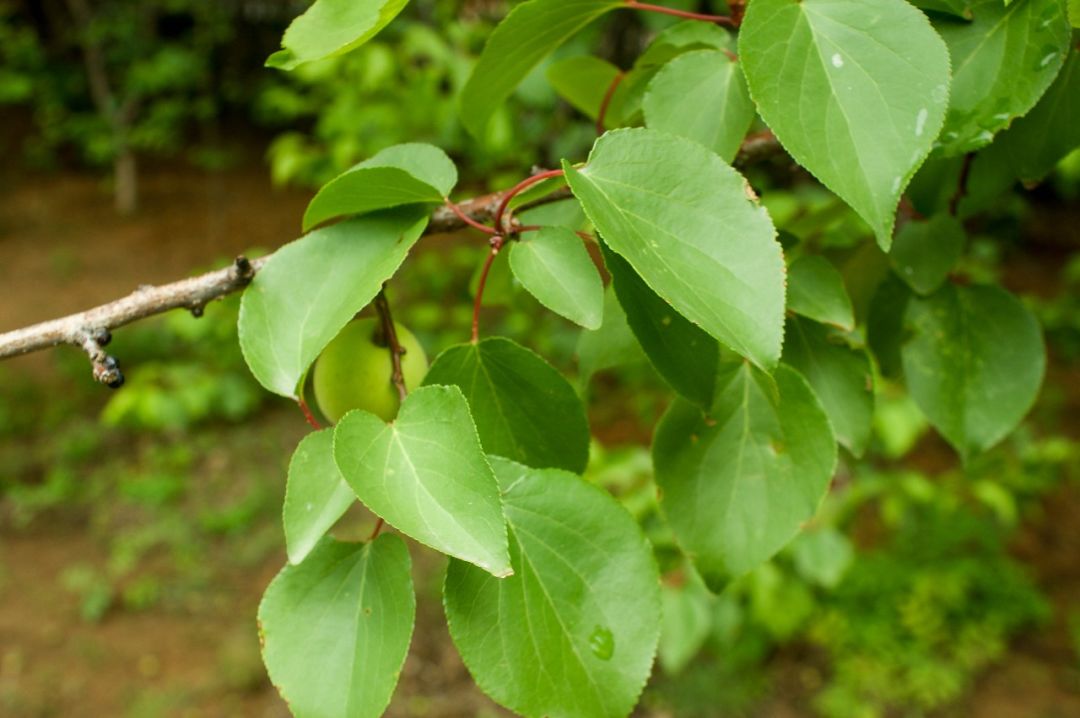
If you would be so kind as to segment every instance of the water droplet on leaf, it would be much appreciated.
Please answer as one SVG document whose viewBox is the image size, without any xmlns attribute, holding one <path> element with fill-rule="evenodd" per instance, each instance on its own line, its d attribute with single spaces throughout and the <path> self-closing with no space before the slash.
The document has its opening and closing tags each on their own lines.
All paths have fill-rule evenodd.
<svg viewBox="0 0 1080 718">
<path fill-rule="evenodd" d="M 598 658 L 602 660 L 610 660 L 614 653 L 614 637 L 611 631 L 598 625 L 589 637 L 589 646 L 592 653 Z"/>
</svg>

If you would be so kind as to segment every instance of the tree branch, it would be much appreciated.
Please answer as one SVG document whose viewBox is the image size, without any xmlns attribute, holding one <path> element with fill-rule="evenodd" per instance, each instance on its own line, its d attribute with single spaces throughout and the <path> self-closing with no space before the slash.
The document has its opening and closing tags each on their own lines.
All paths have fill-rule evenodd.
<svg viewBox="0 0 1080 718">
<path fill-rule="evenodd" d="M 0 334 L 0 360 L 65 344 L 79 347 L 86 351 L 95 367 L 95 378 L 106 384 L 117 384 L 123 380 L 114 360 L 102 351 L 111 330 L 141 319 L 179 308 L 185 308 L 198 315 L 209 302 L 243 289 L 269 259 L 271 255 L 254 260 L 238 257 L 229 267 L 161 286 L 143 286 L 124 298 L 69 316 Z M 490 221 L 497 212 L 505 193 L 494 193 L 469 200 L 459 205 L 460 211 L 476 221 Z M 445 205 L 434 212 L 425 234 L 446 233 L 466 228 L 466 222 Z M 529 204 L 534 206 L 568 198 L 570 192 L 564 188 Z"/>
<path fill-rule="evenodd" d="M 92 363 L 95 379 L 115 388 L 124 382 L 118 362 L 103 351 L 114 329 L 173 309 L 186 308 L 198 317 L 207 303 L 243 289 L 273 255 L 253 260 L 238 256 L 229 267 L 161 286 L 143 286 L 124 298 L 75 314 L 0 334 L 0 360 L 67 344 L 84 349 Z M 449 233 L 494 220 L 504 212 L 509 200 L 522 188 L 515 188 L 474 198 L 455 205 L 444 205 L 433 212 L 425 234 Z M 767 131 L 746 137 L 735 164 L 741 166 L 761 160 L 779 150 L 779 145 L 772 133 Z M 545 196 L 524 204 L 517 212 L 572 197 L 568 187 L 563 187 Z M 531 184 L 539 179 L 533 176 L 526 183 Z"/>
</svg>

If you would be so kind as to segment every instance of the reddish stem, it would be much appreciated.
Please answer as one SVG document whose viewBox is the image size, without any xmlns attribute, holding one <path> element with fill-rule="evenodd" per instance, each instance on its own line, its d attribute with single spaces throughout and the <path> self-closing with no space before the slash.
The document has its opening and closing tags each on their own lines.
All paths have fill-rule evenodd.
<svg viewBox="0 0 1080 718">
<path fill-rule="evenodd" d="M 733 28 L 738 27 L 738 23 L 734 18 L 726 16 L 720 16 L 689 12 L 657 5 L 639 2 L 636 0 L 625 0 L 625 4 L 629 7 L 640 10 L 664 14 L 685 19 L 706 21 Z"/>
<path fill-rule="evenodd" d="M 320 430 L 322 426 L 315 417 L 313 413 L 303 397 L 301 395 L 297 400 L 299 406 L 308 424 L 316 430 Z"/>
<path fill-rule="evenodd" d="M 605 93 L 600 105 L 596 125 L 596 131 L 597 135 L 602 135 L 605 131 L 605 119 L 615 92 L 625 77 L 625 72 L 619 71 L 613 79 Z"/>
<path fill-rule="evenodd" d="M 400 401 L 404 402 L 407 395 L 407 389 L 402 369 L 401 358 L 406 350 L 402 347 L 398 338 L 389 303 L 385 293 L 385 285 L 375 299 L 375 306 L 381 322 L 382 332 L 390 356 L 392 372 L 392 381 L 397 390 Z"/>
<path fill-rule="evenodd" d="M 471 339 L 472 343 L 477 343 L 479 336 L 479 322 L 483 296 L 488 276 L 494 261 L 501 249 L 504 243 L 503 237 L 499 236 L 494 236 L 491 240 L 491 249 L 484 263 L 478 283 L 474 303 Z"/>
<path fill-rule="evenodd" d="M 503 223 L 508 207 L 513 198 L 534 185 L 551 178 L 565 175 L 562 169 L 550 170 L 536 174 L 524 180 L 506 192 L 503 197 L 494 216 L 494 227 L 501 232 L 505 230 Z"/>
<path fill-rule="evenodd" d="M 446 206 L 460 219 L 469 226 L 488 234 L 493 235 L 498 233 L 495 229 L 479 222 L 471 217 L 466 213 L 456 204 L 447 199 Z"/>
<path fill-rule="evenodd" d="M 369 543 L 377 538 L 385 524 L 385 520 L 381 518 L 378 518 L 373 531 L 369 539 Z"/>
</svg>

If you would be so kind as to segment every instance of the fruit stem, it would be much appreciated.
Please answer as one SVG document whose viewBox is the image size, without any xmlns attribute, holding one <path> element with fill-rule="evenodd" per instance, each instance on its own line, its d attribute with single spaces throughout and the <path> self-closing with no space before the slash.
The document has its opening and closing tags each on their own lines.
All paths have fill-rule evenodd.
<svg viewBox="0 0 1080 718">
<path fill-rule="evenodd" d="M 507 228 L 504 227 L 504 220 L 511 201 L 515 197 L 534 185 L 551 178 L 563 176 L 565 172 L 561 169 L 541 172 L 534 175 L 524 180 L 509 190 L 505 192 L 494 217 L 494 227 L 500 232 L 507 232 Z"/>
<path fill-rule="evenodd" d="M 474 304 L 472 324 L 471 343 L 477 344 L 479 336 L 479 322 L 483 296 L 488 276 L 495 259 L 503 247 L 504 241 L 503 237 L 496 235 L 490 239 L 491 249 L 486 258 L 478 282 Z"/>
<path fill-rule="evenodd" d="M 599 107 L 596 125 L 596 135 L 603 135 L 605 131 L 605 120 L 610 104 L 617 89 L 625 77 L 624 71 L 619 71 L 615 76 L 607 89 Z"/>
<path fill-rule="evenodd" d="M 375 299 L 375 306 L 381 322 L 382 334 L 387 346 L 390 356 L 392 371 L 391 379 L 398 392 L 399 400 L 403 402 L 408 394 L 402 369 L 401 357 L 405 352 L 399 341 L 384 285 Z"/>
<path fill-rule="evenodd" d="M 734 17 L 712 15 L 690 12 L 662 6 L 639 2 L 636 0 L 625 0 L 625 4 L 629 7 L 639 10 L 664 14 L 685 19 L 705 21 L 733 28 L 738 27 L 738 22 Z"/>
<path fill-rule="evenodd" d="M 315 417 L 313 413 L 303 397 L 301 396 L 296 400 L 308 424 L 315 430 L 320 430 L 322 426 Z"/>
</svg>

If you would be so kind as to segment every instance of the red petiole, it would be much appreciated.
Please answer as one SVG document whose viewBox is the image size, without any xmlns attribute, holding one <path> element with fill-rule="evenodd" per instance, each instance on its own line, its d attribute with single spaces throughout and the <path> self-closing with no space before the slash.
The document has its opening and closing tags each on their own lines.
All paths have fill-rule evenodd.
<svg viewBox="0 0 1080 718">
<path fill-rule="evenodd" d="M 637 0 L 625 0 L 625 4 L 629 7 L 634 9 L 668 15 L 685 19 L 704 21 L 733 28 L 737 28 L 739 23 L 732 17 L 712 15 L 690 12 L 647 3 L 638 2 Z"/>
</svg>

